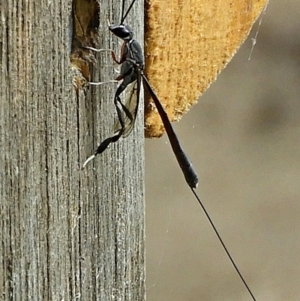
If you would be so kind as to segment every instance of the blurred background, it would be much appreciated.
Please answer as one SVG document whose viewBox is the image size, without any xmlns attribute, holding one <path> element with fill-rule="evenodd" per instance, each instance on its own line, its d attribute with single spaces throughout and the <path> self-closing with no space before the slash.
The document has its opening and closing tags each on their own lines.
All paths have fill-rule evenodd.
<svg viewBox="0 0 300 301">
<path fill-rule="evenodd" d="M 292 0 L 271 0 L 263 17 L 261 27 L 257 21 L 246 41 L 224 71 L 183 119 L 174 125 L 181 142 L 199 175 L 200 181 L 197 191 L 210 214 L 222 237 L 258 301 L 300 300 L 300 110 L 300 2 Z M 230 263 L 218 240 L 184 180 L 166 137 L 146 141 L 146 185 L 147 301 L 252 300 Z M 257 42 L 251 55 L 252 41 L 258 31 Z"/>
</svg>

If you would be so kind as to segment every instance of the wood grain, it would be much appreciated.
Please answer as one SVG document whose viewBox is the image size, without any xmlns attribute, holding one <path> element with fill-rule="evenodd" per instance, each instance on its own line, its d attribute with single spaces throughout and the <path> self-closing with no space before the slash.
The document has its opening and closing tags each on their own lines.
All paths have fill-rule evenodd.
<svg viewBox="0 0 300 301">
<path fill-rule="evenodd" d="M 0 115 L 0 142 L 1 146 L 0 161 L 1 170 L 0 189 L 0 227 L 0 284 L 1 300 L 140 300 L 144 300 L 144 261 L 144 183 L 143 130 L 141 113 L 138 118 L 136 129 L 131 136 L 110 148 L 85 170 L 81 170 L 82 163 L 94 150 L 98 143 L 112 133 L 114 108 L 113 103 L 114 86 L 89 88 L 86 95 L 81 91 L 77 96 L 73 85 L 74 80 L 69 58 L 72 41 L 72 1 L 10 1 L 0 4 L 1 21 L 0 36 L 1 46 Z M 119 20 L 119 1 L 100 5 L 99 46 L 106 48 L 119 47 L 117 39 L 110 34 L 107 27 L 107 16 L 116 16 L 114 22 Z M 109 54 L 99 54 L 93 76 L 95 81 L 113 77 L 113 67 Z M 136 29 L 136 34 L 139 39 L 143 38 L 140 24 L 143 20 L 143 3 L 139 1 L 128 18 Z"/>
</svg>

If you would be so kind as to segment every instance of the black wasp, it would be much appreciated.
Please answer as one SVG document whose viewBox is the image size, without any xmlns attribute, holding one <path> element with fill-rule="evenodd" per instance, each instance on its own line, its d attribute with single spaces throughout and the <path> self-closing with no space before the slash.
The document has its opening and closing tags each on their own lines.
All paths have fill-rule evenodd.
<svg viewBox="0 0 300 301">
<path fill-rule="evenodd" d="M 141 82 L 142 81 L 153 100 L 167 133 L 171 146 L 187 182 L 209 221 L 222 246 L 234 268 L 245 286 L 251 297 L 254 301 L 256 300 L 229 252 L 213 222 L 195 190 L 198 183 L 198 177 L 180 144 L 176 134 L 165 111 L 144 73 L 144 57 L 142 47 L 137 41 L 133 39 L 133 32 L 129 26 L 124 24 L 124 21 L 136 0 L 132 1 L 126 13 L 124 15 L 124 5 L 125 1 L 123 0 L 122 5 L 122 16 L 120 25 L 110 25 L 109 30 L 124 41 L 121 50 L 121 57 L 118 61 L 115 54 L 112 50 L 112 57 L 115 62 L 121 65 L 120 75 L 115 79 L 118 81 L 122 80 L 116 91 L 114 98 L 114 102 L 117 113 L 117 122 L 115 126 L 115 134 L 104 140 L 98 147 L 94 154 L 84 162 L 83 167 L 97 155 L 102 153 L 111 143 L 116 142 L 122 137 L 125 138 L 130 134 L 133 128 L 138 110 Z M 129 91 L 129 95 L 124 104 L 122 102 L 120 96 L 125 90 Z M 88 47 L 89 49 L 97 51 L 103 51 L 94 48 Z"/>
<path fill-rule="evenodd" d="M 133 37 L 133 31 L 129 26 L 124 24 L 124 21 L 136 0 L 133 0 L 125 14 L 124 13 L 124 0 L 122 7 L 122 16 L 120 25 L 110 25 L 109 30 L 124 41 L 121 50 L 121 56 L 119 61 L 112 50 L 112 57 L 115 62 L 121 65 L 120 75 L 115 79 L 118 81 L 122 80 L 116 91 L 114 98 L 114 103 L 117 113 L 117 122 L 114 135 L 104 140 L 98 147 L 95 153 L 84 162 L 83 167 L 97 155 L 102 153 L 111 143 L 116 142 L 122 137 L 125 138 L 130 134 L 133 128 L 138 110 L 141 82 L 143 80 L 144 85 L 152 98 L 161 117 L 169 139 L 174 153 L 181 168 L 188 184 L 192 188 L 196 188 L 198 183 L 198 177 L 180 144 L 176 134 L 172 126 L 166 113 L 154 91 L 143 72 L 144 66 L 144 54 L 141 46 Z M 130 91 L 129 96 L 124 105 L 120 98 L 121 93 L 126 90 Z M 93 48 L 88 48 L 94 50 L 98 51 Z"/>
</svg>

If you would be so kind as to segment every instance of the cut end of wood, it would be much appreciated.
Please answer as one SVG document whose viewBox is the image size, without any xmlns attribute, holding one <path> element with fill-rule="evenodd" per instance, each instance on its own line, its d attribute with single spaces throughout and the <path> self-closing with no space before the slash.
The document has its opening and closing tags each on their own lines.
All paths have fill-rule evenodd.
<svg viewBox="0 0 300 301">
<path fill-rule="evenodd" d="M 148 0 L 146 6 L 146 26 L 145 39 L 146 67 L 145 72 L 165 109 L 171 121 L 178 121 L 191 107 L 216 78 L 221 71 L 231 59 L 248 35 L 253 24 L 260 14 L 268 1 L 264 0 L 240 0 L 236 1 L 226 0 L 213 1 L 195 0 L 186 1 L 178 0 L 170 1 Z M 164 132 L 164 128 L 154 106 L 148 96 L 145 105 L 145 124 L 147 137 L 160 137 Z"/>
</svg>

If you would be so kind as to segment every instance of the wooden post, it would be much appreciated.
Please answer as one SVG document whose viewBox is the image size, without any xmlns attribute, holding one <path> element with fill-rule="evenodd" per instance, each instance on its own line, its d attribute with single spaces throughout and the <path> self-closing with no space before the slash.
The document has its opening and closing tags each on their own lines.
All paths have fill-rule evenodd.
<svg viewBox="0 0 300 301">
<path fill-rule="evenodd" d="M 90 87 L 86 95 L 81 92 L 77 97 L 73 85 L 73 76 L 69 58 L 72 44 L 72 2 L 63 0 L 22 2 L 14 0 L 0 2 L 0 62 L 1 66 L 0 93 L 0 168 L 1 172 L 0 185 L 0 286 L 0 300 L 139 300 L 145 300 L 144 217 L 144 185 L 143 118 L 140 113 L 134 131 L 130 136 L 114 145 L 81 171 L 82 162 L 96 149 L 98 143 L 113 132 L 113 96 L 116 86 Z M 120 0 L 100 5 L 99 47 L 119 49 L 119 42 L 107 29 L 107 16 L 114 22 L 120 22 Z M 93 77 L 94 81 L 111 79 L 114 69 L 109 53 L 99 53 Z M 137 1 L 127 19 L 136 34 L 136 39 L 143 42 L 143 1 Z"/>
</svg>

